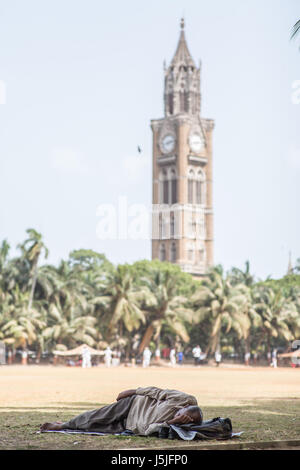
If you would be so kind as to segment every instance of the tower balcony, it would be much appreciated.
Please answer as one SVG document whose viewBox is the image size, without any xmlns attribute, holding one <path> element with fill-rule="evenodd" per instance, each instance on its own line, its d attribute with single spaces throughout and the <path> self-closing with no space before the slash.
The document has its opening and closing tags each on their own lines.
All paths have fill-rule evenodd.
<svg viewBox="0 0 300 470">
<path fill-rule="evenodd" d="M 191 163 L 199 165 L 203 165 L 203 166 L 207 164 L 208 160 L 208 158 L 203 156 L 193 155 L 189 154 L 188 157 L 188 162 Z"/>
<path fill-rule="evenodd" d="M 157 158 L 157 162 L 159 166 L 160 164 L 161 166 L 166 164 L 175 163 L 177 158 L 176 157 L 175 153 L 174 155 L 165 156 L 161 156 Z"/>
</svg>

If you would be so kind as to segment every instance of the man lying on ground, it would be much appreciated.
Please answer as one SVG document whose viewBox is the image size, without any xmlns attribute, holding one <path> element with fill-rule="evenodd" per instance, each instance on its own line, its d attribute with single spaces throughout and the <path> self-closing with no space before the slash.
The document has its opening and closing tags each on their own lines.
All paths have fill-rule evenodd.
<svg viewBox="0 0 300 470">
<path fill-rule="evenodd" d="M 142 388 L 140 387 L 133 390 L 127 390 L 119 394 L 116 402 L 98 409 L 85 412 L 75 417 L 67 422 L 44 423 L 40 429 L 41 431 L 54 430 L 80 430 L 82 431 L 110 433 L 121 433 L 127 430 L 132 431 L 134 434 L 146 436 L 158 432 L 161 427 L 167 427 L 172 424 L 202 423 L 203 416 L 201 411 L 194 396 L 175 390 L 163 390 L 156 387 L 150 387 Z"/>
</svg>

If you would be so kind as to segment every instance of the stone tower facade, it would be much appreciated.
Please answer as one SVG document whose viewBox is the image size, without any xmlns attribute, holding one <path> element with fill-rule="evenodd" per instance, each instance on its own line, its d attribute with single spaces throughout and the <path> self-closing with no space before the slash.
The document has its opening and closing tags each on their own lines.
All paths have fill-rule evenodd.
<svg viewBox="0 0 300 470">
<path fill-rule="evenodd" d="M 200 66 L 197 67 L 187 47 L 184 30 L 184 20 L 181 20 L 181 28 L 179 42 L 174 56 L 169 66 L 164 66 L 164 118 L 151 120 L 151 126 L 153 134 L 153 189 L 152 200 L 153 204 L 152 227 L 152 259 L 164 260 L 178 264 L 184 271 L 196 276 L 204 275 L 208 267 L 213 264 L 213 213 L 212 190 L 212 133 L 214 126 L 214 120 L 201 118 Z"/>
</svg>

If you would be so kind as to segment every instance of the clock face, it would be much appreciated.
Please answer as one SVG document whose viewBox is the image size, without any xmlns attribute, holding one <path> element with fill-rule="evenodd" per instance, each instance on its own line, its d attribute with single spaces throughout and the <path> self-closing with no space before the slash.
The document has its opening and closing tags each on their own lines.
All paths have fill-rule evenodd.
<svg viewBox="0 0 300 470">
<path fill-rule="evenodd" d="M 168 153 L 172 151 L 174 149 L 175 145 L 175 137 L 171 134 L 167 134 L 169 135 L 164 136 L 162 140 L 162 148 L 163 152 Z"/>
<path fill-rule="evenodd" d="M 198 153 L 203 149 L 203 142 L 202 137 L 198 134 L 195 133 L 190 136 L 189 141 L 190 147 L 193 152 Z"/>
</svg>

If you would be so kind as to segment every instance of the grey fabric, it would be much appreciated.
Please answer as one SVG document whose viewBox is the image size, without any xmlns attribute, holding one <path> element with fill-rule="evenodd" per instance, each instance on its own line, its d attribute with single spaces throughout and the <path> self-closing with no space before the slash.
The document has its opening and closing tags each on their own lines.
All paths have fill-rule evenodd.
<svg viewBox="0 0 300 470">
<path fill-rule="evenodd" d="M 218 417 L 210 420 L 204 421 L 200 424 L 170 425 L 170 428 L 161 428 L 159 433 L 159 437 L 164 438 L 172 439 L 179 438 L 184 440 L 203 439 L 201 440 L 220 439 L 228 439 L 233 437 L 232 426 L 231 420 L 228 418 L 222 418 Z"/>
<path fill-rule="evenodd" d="M 87 411 L 73 418 L 67 422 L 63 423 L 63 429 L 78 430 L 83 431 L 108 433 L 111 434 L 125 432 L 126 419 L 132 404 L 136 396 L 134 395 L 130 397 L 124 398 L 114 403 L 95 410 Z"/>
</svg>

